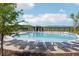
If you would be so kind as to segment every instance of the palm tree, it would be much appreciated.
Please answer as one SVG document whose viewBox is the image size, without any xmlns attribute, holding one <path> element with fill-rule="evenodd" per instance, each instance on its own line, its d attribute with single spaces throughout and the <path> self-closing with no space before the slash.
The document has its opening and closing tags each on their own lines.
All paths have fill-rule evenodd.
<svg viewBox="0 0 79 59">
<path fill-rule="evenodd" d="M 72 13 L 71 16 L 71 17 L 74 21 L 74 26 L 73 24 L 74 32 L 75 34 L 76 30 L 77 25 L 78 27 L 79 16 L 79 12 L 76 14 Z"/>
</svg>

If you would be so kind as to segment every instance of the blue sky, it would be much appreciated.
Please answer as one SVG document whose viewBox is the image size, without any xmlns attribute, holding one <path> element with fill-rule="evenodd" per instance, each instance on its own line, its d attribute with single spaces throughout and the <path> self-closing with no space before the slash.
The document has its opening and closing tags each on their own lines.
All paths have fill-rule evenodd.
<svg viewBox="0 0 79 59">
<path fill-rule="evenodd" d="M 22 18 L 19 18 L 29 22 L 29 24 L 33 25 L 46 26 L 73 26 L 73 21 L 70 17 L 70 14 L 73 13 L 77 13 L 79 10 L 79 4 L 75 4 L 61 3 L 35 3 L 37 4 L 31 3 L 26 4 L 28 3 L 24 4 L 17 4 L 18 8 L 19 9 L 23 9 L 24 15 L 20 17 Z"/>
</svg>

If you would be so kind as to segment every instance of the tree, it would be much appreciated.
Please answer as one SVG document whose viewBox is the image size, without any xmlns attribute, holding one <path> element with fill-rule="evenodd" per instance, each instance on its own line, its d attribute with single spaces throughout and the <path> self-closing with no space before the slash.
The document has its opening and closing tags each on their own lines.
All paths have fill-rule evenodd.
<svg viewBox="0 0 79 59">
<path fill-rule="evenodd" d="M 21 15 L 22 14 L 22 10 L 19 10 L 18 12 L 17 8 L 17 4 L 11 3 L 0 3 L 0 29 L 1 43 L 1 50 L 2 54 L 1 54 L 3 57 L 3 40 L 5 35 L 11 35 L 12 32 L 17 30 L 18 28 L 18 24 L 17 20 L 20 14 Z"/>
<path fill-rule="evenodd" d="M 79 18 L 79 12 L 76 14 L 72 13 L 71 16 L 71 17 L 74 21 L 74 27 L 73 25 L 74 31 L 75 33 L 76 31 L 76 27 L 78 26 Z"/>
</svg>

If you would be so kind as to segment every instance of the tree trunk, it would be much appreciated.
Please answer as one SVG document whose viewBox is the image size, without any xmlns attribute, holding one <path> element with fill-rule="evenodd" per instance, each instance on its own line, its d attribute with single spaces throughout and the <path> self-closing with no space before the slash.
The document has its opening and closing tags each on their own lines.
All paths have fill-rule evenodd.
<svg viewBox="0 0 79 59">
<path fill-rule="evenodd" d="M 1 54 L 3 57 L 3 40 L 4 36 L 5 35 L 1 34 Z"/>
</svg>

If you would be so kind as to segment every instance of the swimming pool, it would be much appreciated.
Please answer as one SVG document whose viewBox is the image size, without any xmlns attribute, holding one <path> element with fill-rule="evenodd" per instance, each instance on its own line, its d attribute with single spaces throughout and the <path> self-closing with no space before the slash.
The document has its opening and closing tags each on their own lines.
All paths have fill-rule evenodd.
<svg viewBox="0 0 79 59">
<path fill-rule="evenodd" d="M 25 40 L 29 40 L 42 41 L 51 41 L 55 42 L 68 41 L 76 40 L 77 38 L 77 37 L 75 34 L 71 33 L 59 33 L 55 32 L 57 33 L 51 32 L 26 32 L 28 33 L 24 33 L 17 35 L 14 36 L 15 39 Z"/>
</svg>

